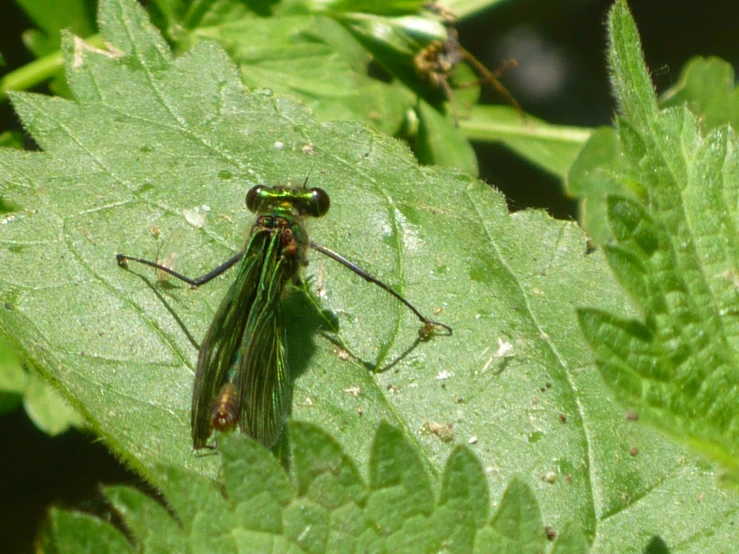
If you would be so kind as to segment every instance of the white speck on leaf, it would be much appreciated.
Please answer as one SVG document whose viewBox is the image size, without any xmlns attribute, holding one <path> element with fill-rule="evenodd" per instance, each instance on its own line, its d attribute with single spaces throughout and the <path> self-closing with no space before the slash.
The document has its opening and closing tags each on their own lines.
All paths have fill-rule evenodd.
<svg viewBox="0 0 739 554">
<path fill-rule="evenodd" d="M 504 358 L 513 356 L 512 352 L 513 350 L 513 345 L 509 341 L 499 338 L 497 339 L 498 345 L 498 349 L 495 354 L 495 358 Z"/>
<path fill-rule="evenodd" d="M 191 225 L 196 228 L 202 228 L 205 226 L 205 222 L 206 218 L 205 214 L 200 212 L 200 210 L 197 206 L 195 209 L 184 209 L 183 213 L 187 222 Z"/>
<path fill-rule="evenodd" d="M 343 389 L 343 392 L 347 393 L 356 398 L 360 395 L 361 391 L 360 387 L 355 385 L 346 389 Z"/>
</svg>

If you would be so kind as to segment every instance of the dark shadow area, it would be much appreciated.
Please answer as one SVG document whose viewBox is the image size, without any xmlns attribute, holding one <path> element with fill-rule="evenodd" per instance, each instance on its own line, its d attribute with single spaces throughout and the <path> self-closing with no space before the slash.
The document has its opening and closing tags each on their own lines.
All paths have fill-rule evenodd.
<svg viewBox="0 0 739 554">
<path fill-rule="evenodd" d="M 670 550 L 668 546 L 660 536 L 654 536 L 650 541 L 644 550 L 644 554 L 669 554 Z"/>
<path fill-rule="evenodd" d="M 5 214 L 21 211 L 22 208 L 6 200 L 0 195 L 0 215 Z"/>
<path fill-rule="evenodd" d="M 147 266 L 140 266 L 132 268 L 127 266 L 125 267 L 121 266 L 123 270 L 131 273 L 139 277 L 160 301 L 176 322 L 195 349 L 199 350 L 200 346 L 200 342 L 192 335 L 182 319 L 178 316 L 176 311 L 167 298 L 162 294 L 162 290 L 175 290 L 182 287 L 176 285 L 165 279 L 155 281 L 155 283 L 143 274 L 135 270 L 139 268 L 147 269 Z"/>
<path fill-rule="evenodd" d="M 428 341 L 428 339 L 424 339 L 418 336 L 401 354 L 389 361 L 381 367 L 372 369 L 375 373 L 383 373 L 391 370 L 401 362 L 408 356 L 421 344 Z"/>
<path fill-rule="evenodd" d="M 53 506 L 85 512 L 115 524 L 121 521 L 99 490 L 101 485 L 122 484 L 135 487 L 151 493 L 151 489 L 135 474 L 129 471 L 94 437 L 72 429 L 58 437 L 50 437 L 36 428 L 21 408 L 11 413 L 0 416 L 0 435 L 3 445 L 0 451 L 0 465 L 2 472 L 0 479 L 0 552 L 9 554 L 34 552 L 34 538 L 49 508 Z"/>
<path fill-rule="evenodd" d="M 178 288 L 167 281 L 159 281 L 154 285 L 149 279 L 140 274 L 138 275 L 141 279 L 152 291 L 154 293 L 174 319 L 196 351 L 200 349 L 200 342 L 191 333 L 183 321 L 178 315 L 176 311 L 171 305 L 166 297 L 162 294 L 161 289 L 168 290 Z"/>
<path fill-rule="evenodd" d="M 311 298 L 310 293 L 302 287 L 289 287 L 282 304 L 286 338 L 287 358 L 292 383 L 306 371 L 310 360 L 316 352 L 315 337 L 320 333 L 334 332 L 338 331 L 338 322 L 331 312 L 324 310 L 319 310 L 315 301 Z"/>
<path fill-rule="evenodd" d="M 427 342 L 433 338 L 442 338 L 452 335 L 440 333 L 431 336 L 420 336 L 410 343 L 406 349 L 394 358 L 388 361 L 379 367 L 375 364 L 356 357 L 347 350 L 344 344 L 333 335 L 321 330 L 320 335 L 326 340 L 332 344 L 355 362 L 363 367 L 368 371 L 374 373 L 383 373 L 392 369 L 413 352 L 420 345 Z"/>
<path fill-rule="evenodd" d="M 489 143 L 475 143 L 474 147 L 478 160 L 481 176 L 485 175 L 485 180 L 505 195 L 509 210 L 514 212 L 532 208 L 545 210 L 554 218 L 565 220 L 577 219 L 578 207 L 577 201 L 565 195 L 559 178 L 527 162 L 514 154 L 501 145 Z"/>
<path fill-rule="evenodd" d="M 338 322 L 331 312 L 319 310 L 317 303 L 311 296 L 306 284 L 296 286 L 287 286 L 287 293 L 282 302 L 283 320 L 285 327 L 285 337 L 290 380 L 288 404 L 289 408 L 288 417 L 292 412 L 292 383 L 307 371 L 310 360 L 314 355 L 316 350 L 315 337 L 320 333 L 338 331 Z M 279 460 L 286 471 L 290 470 L 291 459 L 290 452 L 291 451 L 288 428 L 284 427 L 278 442 L 272 447 L 272 451 Z"/>
</svg>

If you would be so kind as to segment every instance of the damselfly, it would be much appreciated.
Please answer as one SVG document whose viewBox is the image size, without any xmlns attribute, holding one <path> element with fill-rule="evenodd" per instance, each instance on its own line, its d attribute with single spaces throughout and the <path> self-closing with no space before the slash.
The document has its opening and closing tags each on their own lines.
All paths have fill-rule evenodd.
<svg viewBox="0 0 739 554">
<path fill-rule="evenodd" d="M 298 281 L 300 267 L 307 265 L 306 250 L 310 247 L 340 263 L 368 281 L 380 287 L 403 303 L 423 323 L 418 335 L 424 340 L 438 330 L 450 335 L 452 330 L 449 326 L 429 319 L 397 292 L 336 252 L 310 241 L 302 221 L 307 217 L 321 217 L 327 213 L 330 203 L 327 193 L 319 188 L 306 189 L 307 179 L 302 188 L 254 186 L 246 195 L 246 207 L 257 216 L 244 250 L 201 277 L 190 278 L 156 262 L 116 253 L 118 264 L 124 267 L 131 261 L 147 265 L 196 287 L 208 282 L 238 263 L 237 275 L 216 313 L 199 350 L 193 390 L 191 420 L 194 449 L 204 448 L 213 430 L 228 431 L 239 425 L 240 429 L 267 447 L 272 446 L 279 437 L 288 411 L 289 385 L 282 306 L 283 289 L 291 281 Z"/>
</svg>

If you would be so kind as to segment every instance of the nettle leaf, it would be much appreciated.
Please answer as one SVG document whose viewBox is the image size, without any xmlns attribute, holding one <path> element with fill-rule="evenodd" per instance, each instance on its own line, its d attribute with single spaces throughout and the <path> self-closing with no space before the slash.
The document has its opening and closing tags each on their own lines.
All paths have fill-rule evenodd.
<svg viewBox="0 0 739 554">
<path fill-rule="evenodd" d="M 116 554 L 121 553 L 129 554 L 135 551 L 125 536 L 111 524 L 91 515 L 52 508 L 49 515 L 49 524 L 43 531 L 39 541 L 45 551 L 72 552 L 83 554 L 94 554 L 101 551 L 101 545 L 104 545 L 105 552 Z M 149 504 L 154 504 L 154 500 L 146 499 Z"/>
<path fill-rule="evenodd" d="M 615 128 L 603 127 L 594 132 L 579 152 L 573 151 L 578 156 L 571 165 L 566 165 L 568 192 L 582 199 L 580 209 L 581 219 L 595 244 L 602 245 L 612 238 L 606 214 L 606 196 L 610 194 L 645 200 L 646 194 L 637 169 L 625 156 L 622 143 Z M 688 62 L 682 71 L 679 81 L 659 98 L 659 107 L 686 107 L 700 119 L 702 129 L 708 130 L 728 124 L 737 127 L 735 119 L 739 113 L 739 106 L 735 106 L 739 97 L 738 89 L 734 86 L 734 70 L 728 63 L 717 58 L 696 57 Z M 552 129 L 551 133 L 565 133 L 564 129 Z M 530 150 L 531 142 L 527 140 L 523 147 Z M 521 156 L 528 156 L 527 151 L 522 151 Z M 563 148 L 560 143 L 553 148 Z M 538 164 L 542 160 L 532 160 Z"/>
<path fill-rule="evenodd" d="M 543 525 L 618 551 L 646 544 L 656 533 L 670 544 L 706 536 L 728 541 L 733 504 L 714 489 L 713 470 L 652 429 L 632 423 L 606 388 L 578 328 L 575 308 L 589 305 L 614 314 L 628 304 L 599 253 L 588 254 L 585 236 L 574 223 L 555 221 L 542 212 L 507 213 L 504 197 L 482 183 L 457 172 L 419 167 L 405 146 L 355 122 L 318 123 L 305 107 L 288 98 L 266 92 L 246 93 L 233 63 L 219 46 L 205 40 L 177 59 L 133 0 L 101 1 L 99 27 L 109 47 L 101 51 L 69 35 L 65 40 L 66 70 L 74 101 L 29 94 L 13 95 L 14 106 L 42 152 L 0 149 L 0 195 L 4 212 L 0 223 L 0 329 L 27 361 L 47 377 L 121 459 L 163 490 L 182 524 L 197 528 L 202 551 L 241 537 L 216 530 L 261 525 L 254 549 L 284 551 L 315 540 L 328 509 L 335 525 L 365 550 L 386 537 L 367 529 L 361 504 L 389 529 L 398 548 L 415 540 L 434 545 L 441 534 L 454 544 L 469 545 L 468 523 L 444 514 L 469 508 L 472 522 L 493 522 L 479 551 L 489 544 L 531 545 L 538 525 L 531 524 L 535 503 Z M 310 252 L 304 287 L 292 289 L 285 299 L 288 351 L 293 382 L 292 419 L 313 422 L 343 446 L 286 437 L 284 444 L 293 448 L 295 477 L 288 479 L 270 453 L 255 446 L 228 459 L 235 467 L 258 468 L 268 493 L 221 468 L 218 456 L 192 453 L 189 423 L 195 350 L 232 278 L 230 273 L 194 291 L 173 281 L 158 285 L 156 274 L 144 267 L 122 269 L 115 264 L 115 252 L 176 261 L 176 269 L 191 275 L 203 274 L 242 249 L 252 219 L 243 206 L 245 193 L 254 184 L 301 183 L 313 168 L 310 181 L 332 195 L 331 212 L 308 228 L 313 240 L 340 252 L 407 296 L 420 310 L 454 327 L 454 335 L 418 342 L 419 321 L 393 298 L 332 261 Z M 506 519 L 487 517 L 486 498 L 497 499 L 517 480 L 526 485 Z M 204 503 L 219 477 L 245 497 L 233 511 L 225 499 Z M 324 469 L 298 459 L 298 445 Z M 180 475 L 177 494 L 167 485 L 170 475 Z M 479 464 L 458 446 L 469 443 Z M 379 427 L 384 440 L 369 444 Z M 144 500 L 125 497 L 132 507 Z"/>
<path fill-rule="evenodd" d="M 238 435 L 224 438 L 220 447 L 225 485 L 222 490 L 206 479 L 172 467 L 161 467 L 162 487 L 170 503 L 170 512 L 143 493 L 126 487 L 112 487 L 104 490 L 112 506 L 118 511 L 138 552 L 306 552 L 310 553 L 383 552 L 491 552 L 506 548 L 511 552 L 543 552 L 548 541 L 534 494 L 522 480 L 514 479 L 502 494 L 496 513 L 491 515 L 481 464 L 466 446 L 457 447 L 450 455 L 442 476 L 444 484 L 438 499 L 430 487 L 430 476 L 419 460 L 414 446 L 396 429 L 382 424 L 375 435 L 370 461 L 370 481 L 366 484 L 336 441 L 312 425 L 295 423 L 290 425 L 295 466 L 293 486 L 275 459 L 257 443 Z M 82 541 L 120 540 L 120 535 L 110 524 L 92 521 L 84 516 L 56 512 L 53 519 L 48 546 L 62 546 L 68 551 L 85 547 Z M 82 517 L 87 536 L 75 531 Z M 389 500 L 401 503 L 401 518 Z M 472 476 L 472 488 L 452 485 L 464 485 Z M 414 486 L 420 482 L 426 483 L 419 491 Z M 588 552 L 584 547 L 570 552 Z M 350 494 L 335 495 L 340 489 Z"/>
<path fill-rule="evenodd" d="M 602 310 L 581 311 L 580 323 L 597 357 L 603 376 L 624 401 L 638 409 L 639 413 L 685 443 L 719 461 L 728 471 L 728 478 L 736 482 L 739 475 L 739 371 L 736 339 L 739 329 L 736 307 L 739 297 L 736 275 L 739 264 L 736 200 L 739 183 L 739 143 L 732 128 L 725 126 L 707 131 L 696 116 L 683 106 L 659 110 L 642 56 L 636 28 L 624 2 L 618 2 L 611 15 L 611 62 L 614 69 L 614 82 L 624 116 L 619 121 L 618 135 L 629 173 L 635 176 L 643 194 L 626 196 L 613 192 L 606 197 L 605 211 L 612 239 L 605 247 L 606 256 L 619 281 L 639 307 L 644 317 L 634 320 Z"/>
<path fill-rule="evenodd" d="M 0 87 L 3 91 L 12 90 L 16 87 L 31 88 L 41 80 L 52 79 L 48 86 L 55 95 L 70 96 L 64 78 L 60 70 L 61 59 L 59 53 L 61 41 L 61 31 L 66 30 L 82 37 L 91 36 L 94 32 L 94 4 L 89 0 L 16 0 L 16 4 L 37 27 L 24 31 L 22 36 L 24 44 L 39 60 L 34 64 L 36 69 L 29 72 L 31 65 L 6 74 L 0 82 Z"/>
</svg>

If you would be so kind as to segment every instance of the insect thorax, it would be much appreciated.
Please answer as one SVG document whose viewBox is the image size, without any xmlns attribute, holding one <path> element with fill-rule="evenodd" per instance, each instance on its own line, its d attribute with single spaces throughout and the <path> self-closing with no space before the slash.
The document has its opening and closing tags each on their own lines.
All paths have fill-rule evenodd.
<svg viewBox="0 0 739 554">
<path fill-rule="evenodd" d="M 294 276 L 301 265 L 307 265 L 307 260 L 305 255 L 305 251 L 308 243 L 308 238 L 305 229 L 299 220 L 292 217 L 281 215 L 262 215 L 258 217 L 254 230 L 256 232 L 268 230 L 272 234 L 277 233 L 279 236 L 279 247 L 281 256 L 288 266 L 287 276 Z"/>
</svg>

